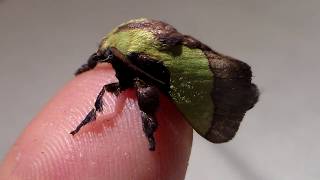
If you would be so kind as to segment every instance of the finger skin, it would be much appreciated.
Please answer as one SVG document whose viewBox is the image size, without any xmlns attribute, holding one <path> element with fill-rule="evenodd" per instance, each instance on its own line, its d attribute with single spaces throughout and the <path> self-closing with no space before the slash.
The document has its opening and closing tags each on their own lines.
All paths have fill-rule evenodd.
<svg viewBox="0 0 320 180">
<path fill-rule="evenodd" d="M 179 180 L 184 179 L 190 153 L 192 141 L 192 130 L 172 103 L 171 103 L 162 95 L 160 101 L 160 106 L 157 116 L 159 126 L 155 135 L 157 144 L 154 152 L 148 151 L 148 143 L 142 129 L 142 124 L 135 94 L 133 90 L 126 91 L 127 100 L 123 109 L 114 119 L 102 119 L 98 116 L 97 120 L 85 126 L 74 136 L 69 134 L 80 122 L 92 108 L 97 95 L 103 85 L 115 81 L 114 72 L 110 66 L 105 66 L 89 71 L 78 76 L 64 87 L 46 106 L 29 125 L 11 149 L 0 167 L 0 179 L 47 179 L 83 179 L 88 180 L 92 179 L 125 180 L 152 180 L 156 179 L 171 180 Z M 106 102 L 104 109 L 104 115 L 114 111 L 116 97 L 107 92 L 104 98 Z"/>
</svg>

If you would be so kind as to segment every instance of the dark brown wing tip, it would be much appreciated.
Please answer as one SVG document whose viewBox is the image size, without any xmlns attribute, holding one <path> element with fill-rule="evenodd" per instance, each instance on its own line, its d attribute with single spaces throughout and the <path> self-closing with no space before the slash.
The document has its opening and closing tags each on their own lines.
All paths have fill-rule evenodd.
<svg viewBox="0 0 320 180">
<path fill-rule="evenodd" d="M 209 58 L 210 67 L 214 74 L 214 86 L 211 96 L 215 106 L 212 125 L 206 135 L 207 139 L 214 143 L 222 143 L 231 140 L 235 135 L 246 112 L 254 106 L 258 100 L 259 96 L 259 91 L 256 85 L 252 83 L 251 84 L 252 74 L 250 66 L 245 63 L 230 57 L 219 54 L 212 51 L 206 53 Z"/>
</svg>

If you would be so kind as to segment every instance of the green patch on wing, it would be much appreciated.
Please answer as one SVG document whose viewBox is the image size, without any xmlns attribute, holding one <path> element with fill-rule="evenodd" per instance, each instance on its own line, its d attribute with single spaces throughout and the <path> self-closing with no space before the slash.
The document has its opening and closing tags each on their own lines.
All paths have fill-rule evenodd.
<svg viewBox="0 0 320 180">
<path fill-rule="evenodd" d="M 211 124 L 213 113 L 213 105 L 211 95 L 212 90 L 213 86 L 213 75 L 208 66 L 208 61 L 206 57 L 200 49 L 191 49 L 187 47 L 183 46 L 181 55 L 174 57 L 172 61 L 166 61 L 164 62 L 169 69 L 171 73 L 171 80 L 172 90 L 171 95 L 175 101 L 178 107 L 184 114 L 195 130 L 199 133 L 203 135 L 206 133 L 211 126 Z"/>
<path fill-rule="evenodd" d="M 108 47 L 114 47 L 121 51 L 122 53 L 127 55 L 131 52 L 145 52 L 143 53 L 149 52 L 153 54 L 156 54 L 157 49 L 159 49 L 161 44 L 155 40 L 155 39 L 154 35 L 150 32 L 140 29 L 135 29 L 127 31 L 122 31 L 114 33 L 115 31 L 116 30 L 113 31 L 105 37 L 102 41 L 100 49 L 104 49 Z"/>
</svg>

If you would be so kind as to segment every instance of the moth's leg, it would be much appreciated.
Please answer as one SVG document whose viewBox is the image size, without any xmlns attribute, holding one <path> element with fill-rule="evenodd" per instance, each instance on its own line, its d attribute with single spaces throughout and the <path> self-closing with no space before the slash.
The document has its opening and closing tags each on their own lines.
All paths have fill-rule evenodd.
<svg viewBox="0 0 320 180">
<path fill-rule="evenodd" d="M 105 85 L 105 90 L 108 92 L 112 93 L 117 96 L 119 95 L 121 91 L 120 86 L 121 85 L 117 82 L 118 83 L 111 83 L 107 85 Z"/>
<path fill-rule="evenodd" d="M 95 102 L 94 107 L 87 115 L 82 122 L 78 125 L 74 131 L 70 132 L 70 134 L 74 135 L 78 132 L 79 132 L 81 128 L 90 122 L 95 120 L 97 115 L 95 114 L 98 112 L 102 112 L 103 110 L 103 95 L 104 95 L 106 91 L 113 93 L 117 96 L 120 92 L 119 83 L 112 83 L 110 84 L 104 85 L 97 97 Z"/>
<path fill-rule="evenodd" d="M 75 75 L 77 75 L 92 69 L 99 63 L 111 63 L 111 61 L 114 57 L 112 50 L 109 47 L 107 50 L 94 53 L 90 56 L 86 64 L 83 64 L 75 73 Z"/>
<path fill-rule="evenodd" d="M 97 53 L 93 53 L 89 58 L 86 64 L 83 64 L 75 73 L 75 75 L 78 75 L 82 73 L 92 69 L 96 66 L 98 62 L 101 58 L 102 57 L 97 54 Z"/>
<path fill-rule="evenodd" d="M 98 112 L 102 112 L 103 110 L 103 97 L 105 93 L 105 92 L 109 92 L 112 93 L 117 96 L 120 94 L 120 87 L 119 83 L 109 83 L 111 84 L 104 85 L 104 86 L 99 93 L 95 102 L 95 107 Z"/>
<path fill-rule="evenodd" d="M 118 95 L 116 100 L 115 103 L 114 111 L 109 113 L 103 114 L 102 113 L 99 117 L 102 119 L 112 119 L 116 117 L 123 109 L 124 108 L 127 97 L 127 94 L 126 93 L 122 93 Z"/>
<path fill-rule="evenodd" d="M 88 123 L 95 120 L 96 118 L 96 110 L 94 109 L 92 109 L 87 115 L 83 121 L 76 127 L 77 128 L 69 133 L 72 135 L 74 135 L 79 132 L 82 127 Z"/>
<path fill-rule="evenodd" d="M 158 124 L 156 118 L 156 113 L 159 106 L 159 91 L 156 87 L 147 85 L 142 81 L 136 78 L 135 82 L 135 86 L 137 90 L 137 95 L 139 108 L 140 108 L 143 127 L 143 130 L 148 140 L 149 144 L 149 150 L 154 152 L 156 144 L 154 136 L 154 134 L 157 128 Z"/>
</svg>

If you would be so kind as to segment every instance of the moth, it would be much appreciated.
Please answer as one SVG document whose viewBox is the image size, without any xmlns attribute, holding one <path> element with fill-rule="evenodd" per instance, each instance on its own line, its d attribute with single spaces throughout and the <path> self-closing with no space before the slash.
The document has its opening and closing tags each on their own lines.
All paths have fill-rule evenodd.
<svg viewBox="0 0 320 180">
<path fill-rule="evenodd" d="M 149 143 L 149 150 L 154 151 L 156 147 L 156 142 L 154 136 L 158 125 L 156 117 L 156 113 L 159 107 L 159 94 L 162 93 L 175 103 L 193 129 L 203 137 L 213 143 L 222 143 L 231 140 L 235 135 L 246 112 L 253 107 L 258 100 L 259 94 L 257 86 L 251 82 L 252 74 L 250 66 L 239 60 L 222 54 L 212 49 L 191 36 L 182 34 L 172 26 L 162 21 L 139 18 L 124 23 L 117 27 L 103 38 L 97 51 L 91 55 L 87 62 L 78 69 L 75 74 L 78 75 L 92 69 L 99 63 L 110 63 L 115 71 L 118 82 L 104 85 L 97 97 L 93 108 L 76 128 L 70 134 L 75 135 L 86 124 L 96 119 L 97 113 L 103 111 L 103 95 L 107 92 L 117 95 L 130 88 L 135 89 L 140 110 L 144 133 Z"/>
</svg>

